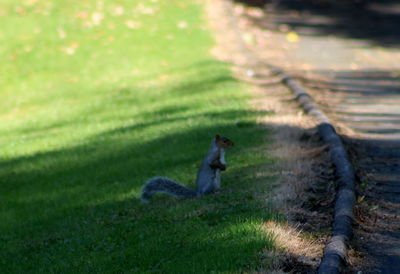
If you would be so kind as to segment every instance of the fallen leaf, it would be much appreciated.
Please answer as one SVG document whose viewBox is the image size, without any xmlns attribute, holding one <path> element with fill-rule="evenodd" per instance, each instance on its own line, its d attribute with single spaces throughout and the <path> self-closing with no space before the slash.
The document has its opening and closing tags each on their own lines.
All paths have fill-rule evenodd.
<svg viewBox="0 0 400 274">
<path fill-rule="evenodd" d="M 21 15 L 25 15 L 26 14 L 26 10 L 22 8 L 17 6 L 15 9 L 15 12 Z"/>
<path fill-rule="evenodd" d="M 57 32 L 60 39 L 65 39 L 67 36 L 66 32 L 61 28 L 57 28 Z"/>
<path fill-rule="evenodd" d="M 177 26 L 179 27 L 177 28 L 183 29 L 187 28 L 188 25 L 187 22 L 183 21 L 179 21 L 181 22 L 178 22 Z"/>
<path fill-rule="evenodd" d="M 263 13 L 262 9 L 258 8 L 250 8 L 248 9 L 247 10 L 247 14 L 251 16 L 252 17 L 259 18 L 263 17 L 264 13 Z"/>
<path fill-rule="evenodd" d="M 255 41 L 253 40 L 255 40 L 253 35 L 250 33 L 244 33 L 243 35 L 243 39 L 246 44 L 253 45 Z"/>
<path fill-rule="evenodd" d="M 81 19 L 87 19 L 89 16 L 90 15 L 86 12 L 79 12 L 75 14 L 75 17 Z"/>
<path fill-rule="evenodd" d="M 127 20 L 125 23 L 128 28 L 132 29 L 136 29 L 140 27 L 140 23 L 138 22 L 133 21 L 131 20 Z"/>
<path fill-rule="evenodd" d="M 115 7 L 112 13 L 114 16 L 119 16 L 123 15 L 125 11 L 123 7 L 122 6 L 118 6 L 116 7 Z"/>
<path fill-rule="evenodd" d="M 296 43 L 300 41 L 300 39 L 299 35 L 295 32 L 291 31 L 292 32 L 287 33 L 286 38 L 287 41 L 291 43 Z"/>
<path fill-rule="evenodd" d="M 98 12 L 94 12 L 91 17 L 92 21 L 94 25 L 100 25 L 102 20 L 104 19 L 104 15 L 102 13 Z"/>
<path fill-rule="evenodd" d="M 27 0 L 26 2 L 25 0 L 25 5 L 30 6 L 31 6 L 37 3 L 39 1 L 37 0 Z"/>
<path fill-rule="evenodd" d="M 68 48 L 65 48 L 64 53 L 65 51 L 65 54 L 69 55 L 73 55 L 75 53 L 75 49 L 70 47 L 66 47 Z"/>
<path fill-rule="evenodd" d="M 246 73 L 247 76 L 252 77 L 254 76 L 254 71 L 252 70 L 247 70 Z"/>
<path fill-rule="evenodd" d="M 80 44 L 77 42 L 71 42 L 70 46 L 75 49 L 79 48 Z"/>
<path fill-rule="evenodd" d="M 162 82 L 166 81 L 169 77 L 170 76 L 164 74 L 159 76 L 159 80 Z"/>
<path fill-rule="evenodd" d="M 64 48 L 62 48 L 62 51 L 67 55 L 71 55 L 75 54 L 76 50 L 79 48 L 80 44 L 77 42 L 71 42 L 70 45 Z"/>
<path fill-rule="evenodd" d="M 26 45 L 24 49 L 26 53 L 27 51 L 27 53 L 32 51 L 33 47 L 32 49 L 32 46 L 28 45 L 27 46 Z"/>
</svg>

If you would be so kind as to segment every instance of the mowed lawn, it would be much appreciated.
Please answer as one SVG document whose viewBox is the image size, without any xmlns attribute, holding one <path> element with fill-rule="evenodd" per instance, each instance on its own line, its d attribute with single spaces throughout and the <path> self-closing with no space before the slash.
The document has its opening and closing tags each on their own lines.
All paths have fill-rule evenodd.
<svg viewBox="0 0 400 274">
<path fill-rule="evenodd" d="M 251 96 L 246 87 L 231 77 L 229 65 L 216 61 L 209 52 L 213 45 L 212 37 L 204 21 L 202 2 L 195 0 L 90 1 L 72 0 L 0 0 L 0 273 L 236 273 L 268 267 L 262 251 L 273 246 L 273 239 L 262 230 L 262 223 L 277 217 L 264 198 L 274 180 L 268 171 L 274 160 L 265 156 L 268 134 L 256 121 L 258 116 L 271 114 L 251 110 L 250 102 Z M 144 181 L 154 176 L 167 176 L 193 188 L 197 169 L 215 133 L 230 137 L 237 145 L 225 155 L 230 166 L 222 175 L 222 193 L 192 200 L 179 200 L 158 194 L 150 204 L 141 204 L 138 198 Z"/>
</svg>

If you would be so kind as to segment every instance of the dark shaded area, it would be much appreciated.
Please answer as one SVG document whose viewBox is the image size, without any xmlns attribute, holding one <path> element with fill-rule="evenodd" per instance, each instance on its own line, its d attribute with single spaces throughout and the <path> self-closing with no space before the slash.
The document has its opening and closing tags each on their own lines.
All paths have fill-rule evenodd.
<svg viewBox="0 0 400 274">
<path fill-rule="evenodd" d="M 386 258 L 386 262 L 385 265 L 381 271 L 383 271 L 380 273 L 385 274 L 400 273 L 400 260 L 399 256 L 397 256 L 391 255 Z"/>
<path fill-rule="evenodd" d="M 352 39 L 357 39 L 369 42 L 369 43 L 385 47 L 397 47 L 400 43 L 400 2 L 395 0 L 358 0 L 337 1 L 319 0 L 278 0 L 274 1 L 250 0 L 235 0 L 246 5 L 261 7 L 265 8 L 265 16 L 261 18 L 253 18 L 254 22 L 263 28 L 275 30 L 279 30 L 284 26 L 290 30 L 295 31 L 303 35 L 308 35 L 325 36 L 334 35 Z"/>
<path fill-rule="evenodd" d="M 400 140 L 358 139 L 347 139 L 346 142 L 359 179 L 358 190 L 359 197 L 362 197 L 356 208 L 357 221 L 354 245 L 367 255 L 370 264 L 364 273 L 397 273 L 400 263 L 400 255 L 398 251 L 400 240 L 400 224 L 399 215 L 400 201 L 399 197 L 400 191 Z"/>
</svg>

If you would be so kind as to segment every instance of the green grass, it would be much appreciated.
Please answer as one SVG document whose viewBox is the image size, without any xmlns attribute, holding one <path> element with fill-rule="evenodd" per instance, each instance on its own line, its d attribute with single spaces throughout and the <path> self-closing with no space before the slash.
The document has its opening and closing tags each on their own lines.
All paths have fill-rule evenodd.
<svg viewBox="0 0 400 274">
<path fill-rule="evenodd" d="M 227 273 L 249 271 L 266 266 L 261 256 L 263 249 L 273 247 L 273 240 L 261 230 L 261 224 L 276 215 L 262 199 L 273 179 L 259 172 L 260 167 L 267 168 L 273 160 L 266 157 L 262 149 L 266 144 L 265 133 L 256 122 L 257 116 L 269 114 L 251 110 L 248 102 L 251 97 L 244 86 L 231 77 L 228 65 L 217 61 L 208 53 L 214 43 L 203 21 L 200 1 L 190 0 L 96 1 L 0 0 L 0 96 L 0 273 L 208 273 L 213 271 Z M 223 176 L 222 193 L 193 200 L 181 200 L 159 195 L 149 204 L 143 206 L 137 198 L 144 182 L 152 176 L 166 176 L 194 187 L 195 174 L 212 138 L 217 132 L 235 140 L 236 147 L 226 154 L 230 166 Z"/>
</svg>

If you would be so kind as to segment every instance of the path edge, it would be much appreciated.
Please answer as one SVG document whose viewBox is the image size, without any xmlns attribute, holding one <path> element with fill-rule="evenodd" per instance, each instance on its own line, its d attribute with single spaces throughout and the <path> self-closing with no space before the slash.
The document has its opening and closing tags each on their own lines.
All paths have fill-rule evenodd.
<svg viewBox="0 0 400 274">
<path fill-rule="evenodd" d="M 338 180 L 338 186 L 336 191 L 335 210 L 331 237 L 325 246 L 324 253 L 318 268 L 318 273 L 322 274 L 327 274 L 342 273 L 348 261 L 348 244 L 353 234 L 352 226 L 354 219 L 354 215 L 353 208 L 356 202 L 355 187 L 355 176 L 353 168 L 343 143 L 329 119 L 325 114 L 314 102 L 311 96 L 302 86 L 299 81 L 291 77 L 283 70 L 273 66 L 269 65 L 268 66 L 294 94 L 298 103 L 303 109 L 307 113 L 315 118 L 318 123 L 318 132 L 321 139 L 329 148 L 330 158 L 334 166 Z"/>
</svg>

